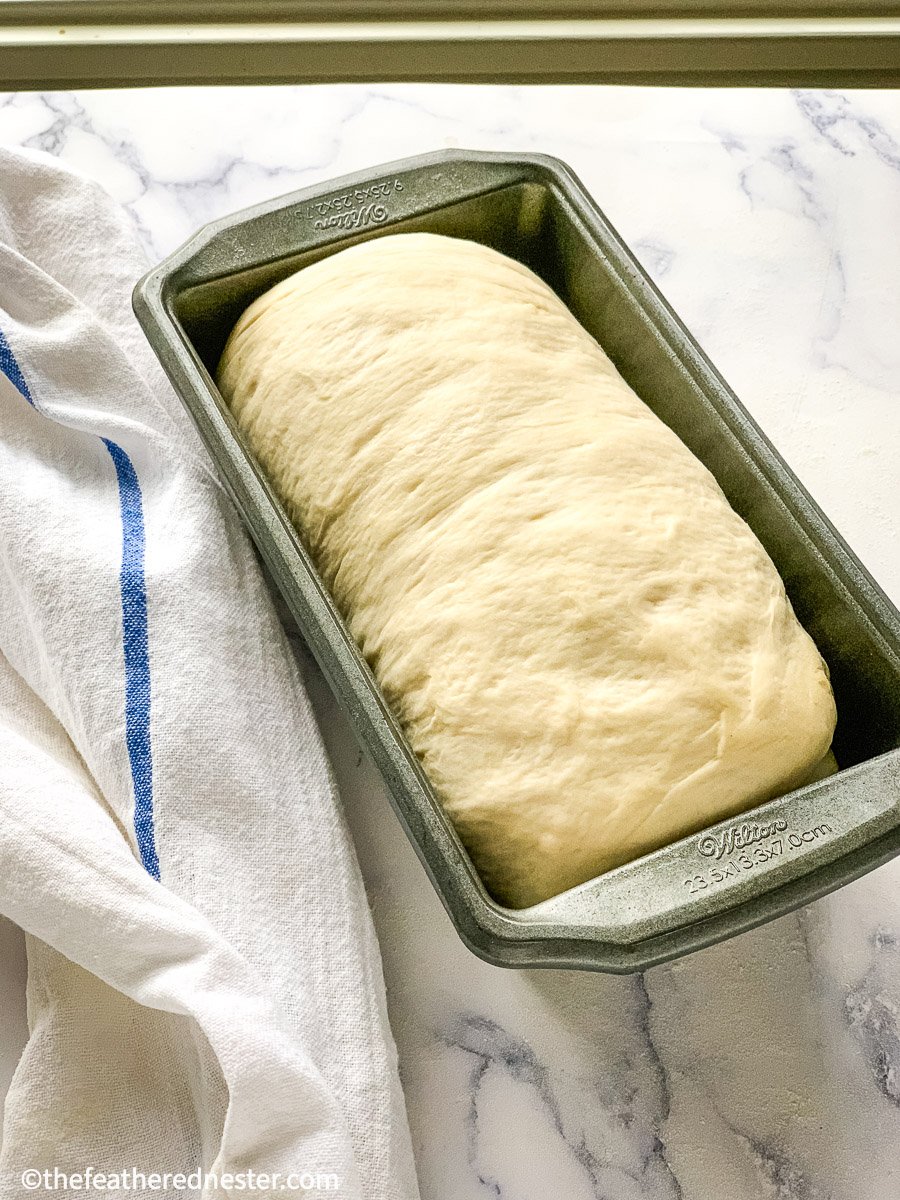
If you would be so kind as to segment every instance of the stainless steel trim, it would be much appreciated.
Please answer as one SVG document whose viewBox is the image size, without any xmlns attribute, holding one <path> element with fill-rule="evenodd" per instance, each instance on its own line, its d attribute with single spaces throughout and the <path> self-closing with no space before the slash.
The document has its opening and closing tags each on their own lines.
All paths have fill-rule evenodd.
<svg viewBox="0 0 900 1200">
<path fill-rule="evenodd" d="M 280 7 L 261 6 L 254 21 L 215 18 L 204 3 L 196 20 L 185 20 L 195 7 L 170 5 L 138 22 L 114 20 L 115 6 L 39 0 L 6 0 L 0 6 L 0 75 L 7 90 L 64 87 L 154 86 L 167 84 L 374 81 L 546 82 L 843 86 L 893 86 L 900 82 L 900 9 L 856 12 L 852 6 L 829 6 L 824 16 L 795 16 L 792 9 L 752 4 L 750 16 L 686 15 L 685 8 L 658 15 L 557 18 L 433 19 L 322 19 L 323 5 L 310 10 L 318 19 L 286 20 Z M 232 5 L 225 10 L 230 17 L 246 16 L 247 5 Z"/>
</svg>

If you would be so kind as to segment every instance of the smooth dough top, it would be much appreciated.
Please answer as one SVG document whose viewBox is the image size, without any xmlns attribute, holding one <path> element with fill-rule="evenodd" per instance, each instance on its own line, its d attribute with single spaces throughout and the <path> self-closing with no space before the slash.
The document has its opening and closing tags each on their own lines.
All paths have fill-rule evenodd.
<svg viewBox="0 0 900 1200">
<path fill-rule="evenodd" d="M 829 748 L 836 714 L 825 664 L 791 609 L 777 571 L 751 530 L 731 508 L 711 474 L 625 383 L 606 355 L 546 284 L 524 266 L 480 244 L 428 234 L 396 234 L 356 245 L 291 275 L 254 302 L 238 321 L 219 363 L 219 387 L 301 535 L 490 892 L 509 907 L 529 906 L 655 848 L 783 792 L 803 781 Z"/>
</svg>

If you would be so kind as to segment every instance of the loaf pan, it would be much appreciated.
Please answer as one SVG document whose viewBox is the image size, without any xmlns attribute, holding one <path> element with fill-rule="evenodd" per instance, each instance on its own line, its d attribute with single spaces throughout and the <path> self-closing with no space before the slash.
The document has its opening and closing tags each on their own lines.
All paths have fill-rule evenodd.
<svg viewBox="0 0 900 1200">
<path fill-rule="evenodd" d="M 134 309 L 166 372 L 200 431 L 277 587 L 362 742 L 382 773 L 397 814 L 461 937 L 475 953 L 495 964 L 523 967 L 566 967 L 633 972 L 734 935 L 820 897 L 890 859 L 900 848 L 900 617 L 693 340 L 569 168 L 550 156 L 444 151 L 377 167 L 285 196 L 211 223 L 140 281 L 134 292 Z M 480 241 L 526 263 L 547 281 L 607 351 L 628 383 L 712 471 L 735 510 L 750 524 L 779 569 L 798 617 L 813 637 L 830 668 L 839 717 L 834 746 L 840 773 L 695 834 L 525 910 L 506 909 L 488 895 L 295 531 L 213 383 L 216 364 L 232 326 L 248 303 L 291 272 L 359 241 L 399 231 L 428 231 Z"/>
</svg>

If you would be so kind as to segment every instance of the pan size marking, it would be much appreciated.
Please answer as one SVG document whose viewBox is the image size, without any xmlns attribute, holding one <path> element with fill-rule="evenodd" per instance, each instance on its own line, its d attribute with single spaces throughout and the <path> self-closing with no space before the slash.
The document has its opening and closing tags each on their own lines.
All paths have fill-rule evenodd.
<svg viewBox="0 0 900 1200">
<path fill-rule="evenodd" d="M 754 844 L 770 838 L 787 830 L 787 822 L 782 819 L 776 819 L 770 823 L 762 825 L 746 822 L 729 826 L 723 831 L 717 834 L 709 833 L 700 837 L 697 843 L 698 852 L 705 857 L 714 857 L 719 860 L 735 851 L 746 849 Z"/>
<path fill-rule="evenodd" d="M 690 894 L 697 894 L 754 869 L 775 859 L 787 856 L 807 845 L 828 838 L 835 831 L 825 821 L 804 830 L 787 830 L 787 822 L 780 820 L 768 826 L 745 826 L 737 828 L 748 830 L 760 830 L 759 835 L 750 839 L 728 840 L 727 847 L 720 855 L 715 848 L 710 848 L 717 835 L 704 835 L 698 844 L 698 850 L 706 857 L 715 856 L 717 862 L 711 867 L 688 877 L 682 881 Z"/>
<path fill-rule="evenodd" d="M 303 207 L 296 210 L 296 214 L 303 220 L 310 221 L 316 230 L 339 229 L 352 230 L 382 223 L 388 219 L 389 210 L 384 201 L 405 189 L 401 179 L 391 179 L 357 187 L 336 195 L 309 202 Z"/>
</svg>

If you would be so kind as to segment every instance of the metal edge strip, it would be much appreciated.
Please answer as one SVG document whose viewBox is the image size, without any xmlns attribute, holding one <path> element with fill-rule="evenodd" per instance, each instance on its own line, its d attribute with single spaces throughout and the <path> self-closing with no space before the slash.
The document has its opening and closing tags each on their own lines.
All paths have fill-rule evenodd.
<svg viewBox="0 0 900 1200">
<path fill-rule="evenodd" d="M 894 16 L 754 17 L 679 17 L 542 20 L 290 21 L 222 22 L 209 19 L 188 23 L 163 22 L 86 24 L 0 22 L 0 75 L 7 90 L 76 87 L 150 86 L 188 84 L 399 81 L 640 83 L 722 85 L 890 86 L 900 83 L 900 13 Z"/>
</svg>

